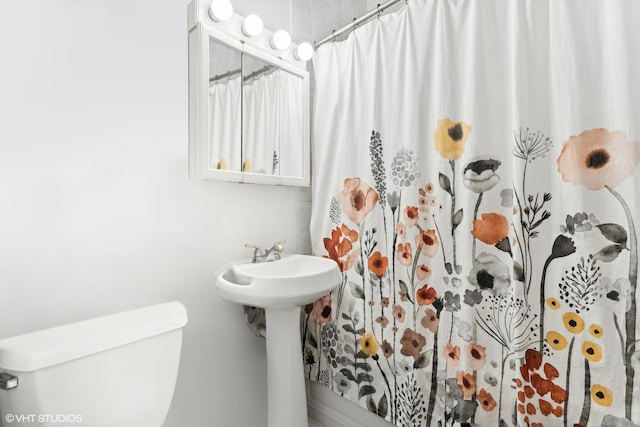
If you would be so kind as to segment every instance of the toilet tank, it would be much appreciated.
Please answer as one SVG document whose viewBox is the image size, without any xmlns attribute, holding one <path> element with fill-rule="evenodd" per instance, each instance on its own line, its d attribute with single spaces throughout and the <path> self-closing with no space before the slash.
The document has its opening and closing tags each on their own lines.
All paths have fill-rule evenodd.
<svg viewBox="0 0 640 427">
<path fill-rule="evenodd" d="M 182 339 L 182 329 L 187 323 L 186 309 L 180 302 L 170 302 L 34 332 L 0 341 L 0 373 L 7 373 L 18 378 L 18 387 L 8 390 L 0 390 L 0 418 L 4 427 L 28 426 L 161 427 L 170 406 L 177 377 Z"/>
</svg>

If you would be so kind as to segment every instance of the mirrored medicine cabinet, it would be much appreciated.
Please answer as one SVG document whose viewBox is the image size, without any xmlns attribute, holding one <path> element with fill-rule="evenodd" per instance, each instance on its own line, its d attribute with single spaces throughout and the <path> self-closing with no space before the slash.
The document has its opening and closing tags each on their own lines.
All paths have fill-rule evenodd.
<svg viewBox="0 0 640 427">
<path fill-rule="evenodd" d="M 309 75 L 304 61 L 298 61 L 285 52 L 272 49 L 268 43 L 269 33 L 255 38 L 245 37 L 240 29 L 244 18 L 238 15 L 223 23 L 212 21 L 207 15 L 207 3 L 197 0 L 190 4 L 189 59 L 189 126 L 190 178 L 197 179 L 280 185 L 308 186 L 310 182 Z"/>
</svg>

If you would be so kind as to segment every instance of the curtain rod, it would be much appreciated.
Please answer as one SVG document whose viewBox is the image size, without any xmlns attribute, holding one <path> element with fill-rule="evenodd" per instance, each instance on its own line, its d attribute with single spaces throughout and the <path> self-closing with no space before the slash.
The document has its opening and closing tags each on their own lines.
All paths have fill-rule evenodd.
<svg viewBox="0 0 640 427">
<path fill-rule="evenodd" d="M 276 68 L 276 66 L 274 65 L 267 65 L 259 69 L 244 77 L 243 80 L 245 82 L 262 74 L 266 73 L 272 69 Z"/>
<path fill-rule="evenodd" d="M 215 76 L 209 79 L 209 83 L 215 82 L 234 75 L 236 74 L 240 74 L 242 70 L 239 67 L 238 69 L 229 71 L 225 73 Z M 275 65 L 267 65 L 262 68 L 257 70 L 242 79 L 245 82 L 259 75 L 267 72 L 276 67 Z"/>
<path fill-rule="evenodd" d="M 337 37 L 375 16 L 381 14 L 385 9 L 403 0 L 388 0 L 387 2 L 381 5 L 380 4 L 374 9 L 367 13 L 363 16 L 359 18 L 355 18 L 351 23 L 336 31 L 333 31 L 331 35 L 330 35 L 318 42 L 314 42 L 315 49 L 317 49 L 322 45 L 333 40 Z"/>
<path fill-rule="evenodd" d="M 209 79 L 210 84 L 211 83 L 225 78 L 230 77 L 241 72 L 241 68 L 237 68 L 239 69 L 229 71 L 225 73 L 218 75 L 215 76 Z"/>
</svg>

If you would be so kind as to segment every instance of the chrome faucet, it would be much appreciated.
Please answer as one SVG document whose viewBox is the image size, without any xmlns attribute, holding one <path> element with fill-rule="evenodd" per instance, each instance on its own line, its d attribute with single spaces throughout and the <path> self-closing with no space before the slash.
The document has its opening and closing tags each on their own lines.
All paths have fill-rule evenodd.
<svg viewBox="0 0 640 427">
<path fill-rule="evenodd" d="M 281 259 L 281 254 L 284 250 L 284 243 L 286 243 L 286 240 L 280 240 L 275 243 L 270 249 L 263 251 L 256 245 L 247 243 L 244 247 L 250 248 L 254 248 L 254 255 L 253 253 L 252 263 L 258 263 L 272 261 Z"/>
</svg>

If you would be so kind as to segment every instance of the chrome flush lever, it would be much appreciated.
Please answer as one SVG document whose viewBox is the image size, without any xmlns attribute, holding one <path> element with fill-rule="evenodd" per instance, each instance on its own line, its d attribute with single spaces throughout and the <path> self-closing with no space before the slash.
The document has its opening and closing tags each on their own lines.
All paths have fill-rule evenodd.
<svg viewBox="0 0 640 427">
<path fill-rule="evenodd" d="M 9 390 L 14 389 L 18 387 L 18 378 L 14 376 L 4 372 L 0 374 L 0 389 L 5 390 Z"/>
</svg>

